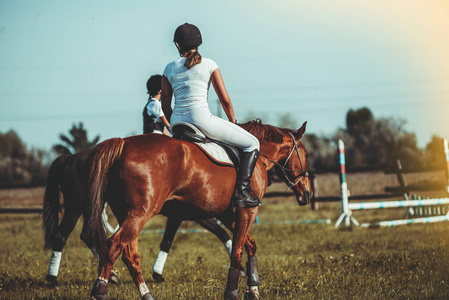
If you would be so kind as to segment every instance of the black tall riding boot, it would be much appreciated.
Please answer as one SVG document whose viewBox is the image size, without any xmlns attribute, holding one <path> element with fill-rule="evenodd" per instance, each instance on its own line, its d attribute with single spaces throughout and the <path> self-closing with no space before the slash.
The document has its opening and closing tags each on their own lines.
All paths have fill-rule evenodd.
<svg viewBox="0 0 449 300">
<path fill-rule="evenodd" d="M 235 201 L 236 207 L 255 207 L 260 205 L 261 203 L 260 199 L 256 196 L 257 197 L 253 197 L 250 193 L 250 180 L 254 170 L 258 156 L 259 152 L 257 149 L 250 152 L 243 152 L 241 159 L 240 167 L 238 172 L 237 181 L 234 194 Z"/>
</svg>

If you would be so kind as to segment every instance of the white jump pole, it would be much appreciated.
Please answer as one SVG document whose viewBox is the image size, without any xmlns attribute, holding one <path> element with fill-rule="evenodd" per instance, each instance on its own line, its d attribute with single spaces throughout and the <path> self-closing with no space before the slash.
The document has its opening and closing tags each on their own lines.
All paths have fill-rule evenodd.
<svg viewBox="0 0 449 300">
<path fill-rule="evenodd" d="M 351 221 L 357 226 L 360 226 L 359 222 L 352 217 L 349 209 L 347 188 L 346 175 L 345 159 L 344 142 L 339 138 L 338 143 L 339 160 L 340 170 L 340 183 L 341 187 L 342 209 L 342 213 L 336 223 L 334 227 L 338 227 L 343 220 L 344 220 L 346 226 L 349 226 Z"/>
<path fill-rule="evenodd" d="M 449 150 L 448 143 L 447 139 L 444 139 L 444 151 L 446 159 L 446 173 L 445 171 L 446 179 L 446 192 L 449 193 Z"/>
<path fill-rule="evenodd" d="M 365 227 L 385 226 L 389 226 L 389 227 L 393 226 L 410 224 L 415 223 L 431 223 L 435 222 L 448 221 L 449 219 L 448 215 L 444 215 L 440 216 L 437 216 L 421 218 L 411 219 L 394 220 L 390 221 L 384 221 L 372 223 L 364 223 L 360 226 Z"/>
<path fill-rule="evenodd" d="M 438 205 L 449 204 L 449 198 L 437 198 L 435 199 L 412 200 L 396 201 L 377 202 L 373 202 L 349 203 L 349 209 L 354 210 L 374 209 L 385 208 L 409 207 Z"/>
</svg>

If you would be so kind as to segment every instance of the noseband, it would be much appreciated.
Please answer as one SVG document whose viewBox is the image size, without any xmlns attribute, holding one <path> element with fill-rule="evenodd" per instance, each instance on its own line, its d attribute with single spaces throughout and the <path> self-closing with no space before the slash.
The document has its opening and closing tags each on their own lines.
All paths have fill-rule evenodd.
<svg viewBox="0 0 449 300">
<path fill-rule="evenodd" d="M 280 168 L 284 177 L 288 182 L 288 187 L 286 191 L 287 191 L 298 184 L 303 177 L 308 177 L 309 173 L 305 170 L 304 169 L 302 161 L 299 152 L 298 146 L 296 140 L 293 135 L 289 132 L 287 133 L 291 136 L 293 143 L 293 145 L 288 156 L 283 165 L 280 164 L 274 161 L 264 154 L 260 153 L 262 155 L 266 158 L 271 162 Z M 301 166 L 301 170 L 292 170 L 286 167 L 287 164 L 292 155 L 295 150 Z M 286 171 L 287 171 L 295 173 L 300 173 L 301 177 L 295 182 L 292 182 L 289 178 L 286 173 Z"/>
</svg>

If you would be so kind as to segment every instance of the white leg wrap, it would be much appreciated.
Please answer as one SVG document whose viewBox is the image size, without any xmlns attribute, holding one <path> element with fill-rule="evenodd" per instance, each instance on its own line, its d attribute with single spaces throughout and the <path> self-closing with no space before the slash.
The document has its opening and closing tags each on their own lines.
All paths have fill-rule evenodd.
<svg viewBox="0 0 449 300">
<path fill-rule="evenodd" d="M 232 247 L 232 241 L 231 239 L 229 240 L 225 243 L 224 244 L 229 256 L 230 257 L 231 257 Z"/>
<path fill-rule="evenodd" d="M 94 256 L 97 260 L 98 262 L 99 260 L 99 256 L 95 248 L 94 247 L 89 249 L 91 250 L 91 251 Z"/>
<path fill-rule="evenodd" d="M 139 290 L 141 297 L 142 297 L 149 292 L 149 290 L 146 284 L 145 283 L 145 282 L 141 283 L 139 286 Z"/>
<path fill-rule="evenodd" d="M 257 299 L 259 299 L 259 295 L 258 286 L 251 286 L 250 289 L 251 293 L 255 296 L 256 296 Z"/>
<path fill-rule="evenodd" d="M 106 284 L 108 284 L 108 279 L 106 279 L 102 277 L 98 277 L 99 280 L 105 281 Z"/>
<path fill-rule="evenodd" d="M 155 273 L 162 274 L 164 266 L 165 263 L 168 255 L 169 254 L 163 251 L 160 251 L 157 258 L 153 268 L 153 270 Z"/>
<path fill-rule="evenodd" d="M 50 263 L 48 271 L 48 275 L 55 276 L 55 278 L 58 274 L 62 253 L 62 252 L 57 251 L 53 251 L 52 254 Z"/>
</svg>

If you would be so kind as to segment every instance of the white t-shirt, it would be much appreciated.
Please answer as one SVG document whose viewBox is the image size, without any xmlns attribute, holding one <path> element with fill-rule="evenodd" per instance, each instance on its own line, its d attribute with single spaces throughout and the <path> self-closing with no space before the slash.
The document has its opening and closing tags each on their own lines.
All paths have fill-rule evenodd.
<svg viewBox="0 0 449 300">
<path fill-rule="evenodd" d="M 199 108 L 208 107 L 207 100 L 210 83 L 211 74 L 219 67 L 217 65 L 213 60 L 203 57 L 201 63 L 196 65 L 190 69 L 187 69 L 184 65 L 185 61 L 185 57 L 180 57 L 167 65 L 163 73 L 167 78 L 171 85 L 175 98 L 174 112 L 180 112 L 182 113 L 191 111 L 192 109 Z"/>
<path fill-rule="evenodd" d="M 165 115 L 164 114 L 161 106 L 161 102 L 159 100 L 155 99 L 151 100 L 153 101 L 149 101 L 146 107 L 147 111 L 147 113 L 149 116 L 153 115 L 156 116 L 152 119 L 156 122 L 163 122 L 160 118 Z"/>
</svg>

